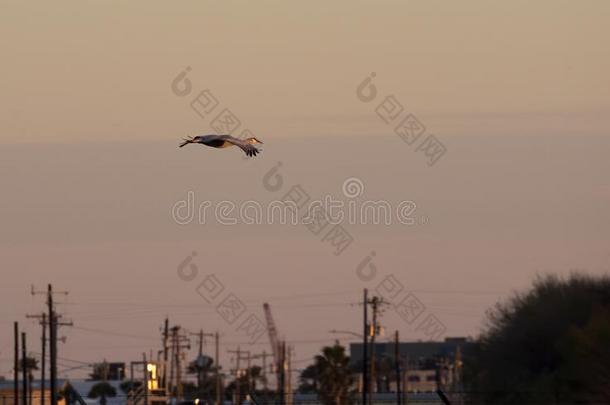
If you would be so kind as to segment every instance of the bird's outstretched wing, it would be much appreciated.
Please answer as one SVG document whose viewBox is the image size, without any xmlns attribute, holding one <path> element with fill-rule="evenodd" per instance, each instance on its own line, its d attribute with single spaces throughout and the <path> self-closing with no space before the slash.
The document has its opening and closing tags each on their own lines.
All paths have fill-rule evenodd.
<svg viewBox="0 0 610 405">
<path fill-rule="evenodd" d="M 259 152 L 260 154 L 260 150 L 243 140 L 229 135 L 228 135 L 223 136 L 223 137 L 225 141 L 230 143 L 240 148 L 245 152 L 247 156 L 256 156 Z"/>
</svg>

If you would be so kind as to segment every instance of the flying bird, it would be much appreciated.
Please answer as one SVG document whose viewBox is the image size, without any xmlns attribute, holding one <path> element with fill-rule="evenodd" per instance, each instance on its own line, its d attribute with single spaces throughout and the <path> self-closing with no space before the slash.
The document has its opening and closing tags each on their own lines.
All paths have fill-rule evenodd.
<svg viewBox="0 0 610 405">
<path fill-rule="evenodd" d="M 198 136 L 185 138 L 183 142 L 178 146 L 181 147 L 191 143 L 197 143 L 216 148 L 226 148 L 232 146 L 236 146 L 242 149 L 247 156 L 255 156 L 262 151 L 252 145 L 260 144 L 264 143 L 254 137 L 244 139 L 240 139 L 229 135 L 204 135 L 202 136 Z"/>
</svg>

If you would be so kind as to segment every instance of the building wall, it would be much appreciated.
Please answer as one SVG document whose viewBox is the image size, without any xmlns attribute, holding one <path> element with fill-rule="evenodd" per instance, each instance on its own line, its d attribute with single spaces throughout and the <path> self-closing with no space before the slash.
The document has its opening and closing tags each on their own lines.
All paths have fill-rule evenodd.
<svg viewBox="0 0 610 405">
<path fill-rule="evenodd" d="M 0 388 L 0 405 L 16 405 L 14 399 L 14 392 L 12 388 Z M 31 405 L 41 405 L 41 396 L 40 389 L 33 389 L 32 392 Z M 49 405 L 51 401 L 50 400 L 50 396 L 51 392 L 48 388 L 45 392 L 45 405 Z M 58 405 L 65 405 L 65 399 L 58 399 Z M 17 405 L 22 405 L 21 396 L 19 396 Z M 27 399 L 30 401 L 30 398 Z"/>
</svg>

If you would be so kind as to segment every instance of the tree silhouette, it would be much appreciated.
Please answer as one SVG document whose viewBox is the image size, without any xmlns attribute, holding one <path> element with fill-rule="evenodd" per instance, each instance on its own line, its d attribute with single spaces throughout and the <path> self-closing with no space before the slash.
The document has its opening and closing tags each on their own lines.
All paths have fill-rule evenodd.
<svg viewBox="0 0 610 405">
<path fill-rule="evenodd" d="M 114 387 L 107 382 L 99 382 L 92 386 L 88 394 L 88 397 L 93 399 L 100 398 L 100 405 L 107 405 L 107 397 L 116 397 L 116 391 Z"/>
<path fill-rule="evenodd" d="M 311 364 L 304 369 L 301 373 L 299 379 L 300 379 L 300 383 L 298 391 L 304 393 L 317 393 L 318 391 L 321 372 L 318 368 L 318 364 Z"/>
<path fill-rule="evenodd" d="M 314 364 L 306 368 L 301 374 L 301 389 L 305 389 L 317 392 L 320 399 L 325 405 L 345 405 L 351 403 L 352 399 L 349 391 L 353 381 L 352 371 L 349 367 L 349 358 L 345 353 L 345 348 L 336 341 L 335 345 L 324 347 L 321 354 L 314 357 Z"/>
<path fill-rule="evenodd" d="M 513 404 L 534 403 L 540 404 L 595 403 L 610 403 L 610 284 L 610 277 L 606 276 L 597 278 L 575 274 L 566 280 L 553 276 L 539 277 L 530 292 L 517 294 L 506 302 L 498 305 L 488 313 L 488 323 L 473 354 L 465 359 L 465 380 L 473 403 Z"/>
</svg>

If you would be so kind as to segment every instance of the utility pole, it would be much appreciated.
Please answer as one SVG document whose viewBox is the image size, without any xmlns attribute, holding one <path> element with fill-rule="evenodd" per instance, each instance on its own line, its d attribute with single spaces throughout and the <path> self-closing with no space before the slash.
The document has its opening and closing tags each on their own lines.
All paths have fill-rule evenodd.
<svg viewBox="0 0 610 405">
<path fill-rule="evenodd" d="M 198 356 L 195 361 L 195 365 L 197 370 L 197 386 L 198 396 L 202 396 L 203 376 L 203 364 L 198 363 L 203 356 L 203 347 L 204 333 L 202 328 L 198 333 L 191 333 L 191 335 L 197 336 L 198 340 Z"/>
<path fill-rule="evenodd" d="M 69 293 L 64 291 L 61 292 L 53 291 L 51 284 L 48 284 L 46 292 L 36 291 L 32 285 L 31 293 L 32 295 L 43 294 L 47 294 L 47 309 L 48 313 L 47 318 L 49 329 L 50 378 L 51 401 L 51 405 L 57 405 L 57 335 L 58 326 L 73 326 L 72 322 L 61 323 L 57 321 L 60 315 L 55 312 L 53 296 L 55 294 L 61 294 L 66 295 Z"/>
<path fill-rule="evenodd" d="M 26 333 L 22 331 L 21 336 L 21 343 L 22 357 L 21 361 L 22 377 L 23 381 L 22 382 L 22 405 L 28 405 L 27 390 L 27 385 L 28 381 L 27 376 L 27 361 L 26 338 Z"/>
<path fill-rule="evenodd" d="M 176 339 L 174 330 L 172 329 L 171 349 L 170 372 L 170 377 L 168 382 L 167 382 L 169 390 L 167 395 L 171 397 L 175 395 L 174 392 L 174 386 L 171 384 L 174 384 L 174 375 L 175 361 L 176 343 Z"/>
<path fill-rule="evenodd" d="M 403 397 L 403 402 L 405 405 L 408 404 L 408 395 L 409 389 L 408 382 L 409 360 L 408 354 L 405 354 L 405 358 L 403 362 L 402 360 L 401 362 L 403 366 L 402 369 L 402 377 Z"/>
<path fill-rule="evenodd" d="M 278 387 L 279 395 L 280 405 L 286 405 L 286 399 L 285 395 L 286 387 L 286 342 L 282 341 L 280 344 L 280 361 L 278 365 L 280 369 L 280 382 L 279 380 L 280 386 Z"/>
<path fill-rule="evenodd" d="M 19 331 L 18 322 L 14 322 L 14 388 L 14 393 L 13 391 L 14 399 L 14 404 L 17 405 L 19 404 L 19 388 L 18 384 L 19 376 L 18 372 L 19 368 Z"/>
<path fill-rule="evenodd" d="M 364 295 L 363 306 L 364 310 L 363 317 L 363 345 L 362 368 L 362 405 L 367 405 L 368 383 L 368 337 L 369 333 L 368 322 L 368 291 L 365 287 L 364 291 Z"/>
<path fill-rule="evenodd" d="M 176 396 L 178 400 L 182 399 L 183 395 L 183 390 L 181 378 L 181 346 L 179 342 L 177 333 L 178 329 L 176 328 L 174 332 L 176 340 L 176 351 L 175 353 L 176 357 L 175 361 L 176 369 Z"/>
<path fill-rule="evenodd" d="M 39 315 L 26 315 L 26 319 L 27 318 L 39 319 L 42 327 L 41 342 L 41 367 L 40 371 L 41 373 L 40 390 L 41 400 L 40 404 L 45 405 L 45 384 L 46 354 L 46 340 L 47 318 L 46 313 L 43 313 Z"/>
<path fill-rule="evenodd" d="M 287 351 L 287 358 L 286 362 L 287 374 L 287 379 L 285 376 L 286 386 L 286 405 L 293 405 L 292 379 L 292 367 L 291 362 L 293 351 L 293 347 L 289 344 Z"/>
<path fill-rule="evenodd" d="M 216 332 L 214 338 L 215 336 L 215 359 L 216 365 L 215 369 L 216 387 L 216 405 L 221 405 L 221 390 L 220 369 L 219 346 L 219 334 L 220 333 Z"/>
<path fill-rule="evenodd" d="M 368 399 L 369 401 L 369 405 L 372 405 L 372 398 L 375 391 L 376 384 L 375 355 L 375 339 L 377 334 L 380 329 L 378 326 L 378 314 L 380 311 L 380 306 L 386 303 L 382 299 L 376 296 L 373 296 L 369 302 L 372 307 L 373 312 L 372 317 L 371 328 L 369 328 L 371 332 L 371 348 L 370 375 L 370 384 L 369 382 L 370 394 Z"/>
<path fill-rule="evenodd" d="M 43 313 L 41 322 L 42 326 L 42 331 L 41 342 L 42 346 L 41 351 L 42 356 L 41 361 L 41 386 L 40 390 L 41 394 L 41 405 L 45 405 L 45 379 L 46 357 L 46 325 L 47 327 L 46 319 L 46 315 L 47 314 Z"/>
<path fill-rule="evenodd" d="M 57 332 L 56 328 L 57 320 L 54 311 L 52 285 L 48 284 L 47 302 L 49 315 L 50 355 L 50 378 L 51 400 L 51 405 L 57 405 L 56 378 L 56 352 L 57 348 L 56 344 L 57 340 Z"/>
<path fill-rule="evenodd" d="M 239 381 L 240 373 L 240 362 L 242 351 L 241 351 L 239 346 L 238 345 L 237 350 L 233 351 L 232 350 L 228 350 L 229 353 L 235 353 L 236 355 L 235 381 L 235 385 L 234 402 L 235 405 L 239 405 L 241 404 L 240 397 L 240 379 Z"/>
<path fill-rule="evenodd" d="M 394 355 L 395 359 L 396 384 L 397 405 L 402 405 L 402 398 L 401 381 L 402 383 L 401 374 L 400 359 L 399 336 L 399 332 L 397 329 L 395 332 L 395 351 Z"/>
<path fill-rule="evenodd" d="M 214 361 L 216 364 L 215 370 L 216 388 L 216 399 L 217 405 L 220 405 L 220 398 L 219 394 L 220 390 L 219 368 L 219 337 L 218 332 L 214 333 L 204 333 L 202 329 L 200 332 L 192 335 L 198 336 L 199 344 L 199 357 L 203 356 L 203 342 L 206 337 L 213 337 L 215 341 L 215 356 Z M 198 377 L 199 391 L 201 391 L 201 387 L 203 379 L 201 374 L 203 370 L 198 370 Z"/>
<path fill-rule="evenodd" d="M 246 372 L 247 382 L 248 392 L 249 396 L 252 391 L 251 371 L 251 355 L 250 351 L 246 351 L 246 356 L 247 365 Z"/>
<path fill-rule="evenodd" d="M 241 355 L 239 345 L 237 349 L 236 371 L 236 396 L 235 394 L 236 405 L 241 405 L 240 386 L 240 379 L 239 381 L 240 373 L 240 361 Z"/>
<path fill-rule="evenodd" d="M 238 347 L 236 351 L 227 351 L 230 353 L 235 353 L 237 358 L 236 361 L 236 390 L 238 393 L 238 401 L 241 399 L 239 394 L 240 390 L 239 376 L 240 372 L 240 362 L 242 358 L 246 360 L 246 384 L 249 396 L 252 392 L 253 386 L 252 387 L 251 366 L 251 360 L 256 357 L 252 355 L 250 351 L 246 351 L 242 350 Z"/>
<path fill-rule="evenodd" d="M 263 381 L 263 387 L 265 392 L 267 392 L 268 388 L 267 369 L 267 363 L 266 361 L 267 355 L 266 351 L 263 351 L 262 355 Z"/>
<path fill-rule="evenodd" d="M 167 394 L 169 392 L 167 379 L 168 353 L 169 326 L 169 319 L 166 317 L 165 319 L 163 333 L 163 372 L 161 386 L 165 388 Z"/>
<path fill-rule="evenodd" d="M 261 358 L 262 360 L 262 367 L 263 387 L 264 391 L 267 391 L 268 387 L 267 378 L 267 373 L 266 369 L 267 367 L 267 363 L 266 358 L 270 355 L 264 351 L 263 350 L 262 354 L 256 354 L 251 356 L 250 358 L 253 359 L 257 359 Z"/>
<path fill-rule="evenodd" d="M 170 388 L 174 378 L 174 369 L 176 378 L 175 385 L 175 395 L 177 399 L 183 399 L 183 390 L 181 378 L 182 378 L 181 367 L 181 360 L 182 358 L 181 349 L 190 349 L 190 344 L 188 338 L 184 335 L 179 333 L 181 327 L 176 325 L 171 328 L 171 345 L 172 355 L 171 359 L 172 365 L 170 371 Z M 170 393 L 171 396 L 174 393 Z"/>
<path fill-rule="evenodd" d="M 143 361 L 144 381 L 144 405 L 148 405 L 148 393 L 149 389 L 148 388 L 149 384 L 148 377 L 148 363 L 147 359 L 146 354 L 147 353 L 143 352 Z"/>
<path fill-rule="evenodd" d="M 372 397 L 376 391 L 375 382 L 375 376 L 376 372 L 375 367 L 376 360 L 375 355 L 375 342 L 377 315 L 377 297 L 374 296 L 371 301 L 372 309 L 373 311 L 372 316 L 371 327 L 368 328 L 371 334 L 370 367 L 369 379 L 370 377 L 369 386 L 370 388 L 369 405 L 372 405 Z"/>
</svg>

